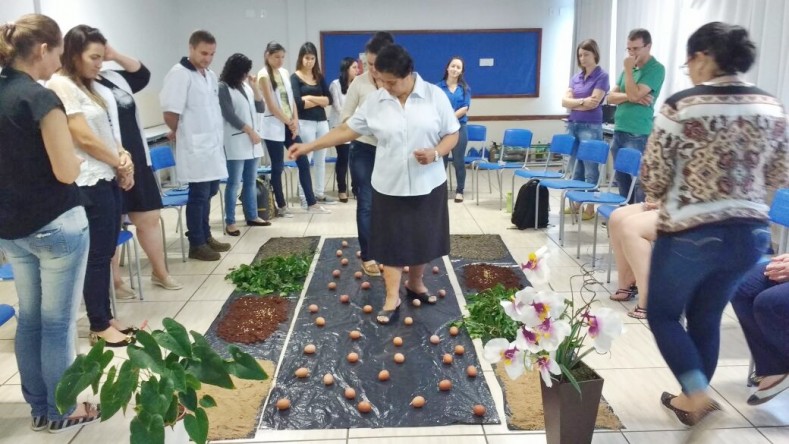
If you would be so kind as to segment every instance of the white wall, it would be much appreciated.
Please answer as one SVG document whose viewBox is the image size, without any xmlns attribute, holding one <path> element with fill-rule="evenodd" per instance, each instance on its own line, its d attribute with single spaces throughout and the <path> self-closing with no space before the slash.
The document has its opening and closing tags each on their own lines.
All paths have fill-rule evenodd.
<svg viewBox="0 0 789 444">
<path fill-rule="evenodd" d="M 474 100 L 470 116 L 530 115 L 558 115 L 566 113 L 559 103 L 570 76 L 574 19 L 574 0 L 499 0 L 483 2 L 476 0 L 397 0 L 172 0 L 168 1 L 144 0 L 40 0 L 41 12 L 56 19 L 65 32 L 73 26 L 82 23 L 99 28 L 114 47 L 143 61 L 152 71 L 152 83 L 136 97 L 147 127 L 162 122 L 158 101 L 158 92 L 166 72 L 187 52 L 188 34 L 201 27 L 216 35 L 218 46 L 212 68 L 219 73 L 228 56 L 239 51 L 254 60 L 254 72 L 262 67 L 262 54 L 268 41 L 277 40 L 289 50 L 286 66 L 293 71 L 297 50 L 305 40 L 320 44 L 319 31 L 350 30 L 477 29 L 498 28 L 543 28 L 539 98 L 487 99 Z M 489 126 L 489 140 L 500 140 L 505 127 L 526 127 L 533 129 L 537 140 L 546 140 L 553 133 L 563 131 L 561 121 L 478 122 Z M 33 12 L 34 0 L 3 0 L 3 15 L 12 10 L 12 19 L 24 12 Z"/>
</svg>

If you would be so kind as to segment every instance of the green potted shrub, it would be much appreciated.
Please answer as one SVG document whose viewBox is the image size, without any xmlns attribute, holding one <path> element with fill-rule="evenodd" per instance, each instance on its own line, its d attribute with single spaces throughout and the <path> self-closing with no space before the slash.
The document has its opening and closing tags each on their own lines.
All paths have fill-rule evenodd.
<svg viewBox="0 0 789 444">
<path fill-rule="evenodd" d="M 100 341 L 93 346 L 87 355 L 79 355 L 63 376 L 56 390 L 56 403 L 62 413 L 76 404 L 76 397 L 90 386 L 94 394 L 99 394 L 101 407 L 101 421 L 107 420 L 121 410 L 125 413 L 133 395 L 135 400 L 134 415 L 130 425 L 130 443 L 135 444 L 157 444 L 165 442 L 165 427 L 172 426 L 181 420 L 191 440 L 199 444 L 206 443 L 208 431 L 208 418 L 204 409 L 217 405 L 208 394 L 199 398 L 197 392 L 203 383 L 230 389 L 234 388 L 230 375 L 249 380 L 265 380 L 268 376 L 253 357 L 234 346 L 227 348 L 232 359 L 224 359 L 215 352 L 201 334 L 193 331 L 188 333 L 184 326 L 169 317 L 163 320 L 164 330 L 155 330 L 151 333 L 141 330 L 136 333 L 137 344 L 127 346 L 128 358 L 119 367 L 114 365 L 107 368 L 115 354 L 104 348 L 104 341 Z M 100 379 L 106 374 L 106 381 Z"/>
</svg>

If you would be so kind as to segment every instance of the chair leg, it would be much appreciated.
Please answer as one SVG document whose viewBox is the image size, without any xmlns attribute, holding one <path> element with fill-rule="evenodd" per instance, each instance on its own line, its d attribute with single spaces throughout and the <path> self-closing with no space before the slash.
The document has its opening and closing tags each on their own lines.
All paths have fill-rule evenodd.
<svg viewBox="0 0 789 444">
<path fill-rule="evenodd" d="M 217 194 L 219 198 L 220 204 L 221 217 L 223 232 L 224 233 L 226 229 L 225 220 L 224 196 L 224 191 L 222 188 L 222 183 L 220 182 L 219 190 Z M 226 189 L 226 184 L 225 187 Z"/>
<path fill-rule="evenodd" d="M 492 183 L 490 175 L 490 170 L 486 170 L 487 172 L 487 176 L 489 184 L 489 193 L 492 194 Z"/>
<path fill-rule="evenodd" d="M 503 208 L 503 193 L 502 195 L 503 170 L 498 170 L 497 172 L 497 176 L 499 191 L 499 210 L 501 211 Z"/>
<path fill-rule="evenodd" d="M 118 313 L 116 305 L 116 294 L 114 284 L 114 278 L 112 270 L 110 270 L 110 281 L 109 288 L 111 303 L 112 313 L 113 317 L 118 318 Z"/>
<path fill-rule="evenodd" d="M 124 258 L 124 252 L 126 257 L 128 264 L 129 284 L 132 289 L 136 289 L 136 287 L 140 287 L 139 283 L 135 285 L 133 276 L 132 263 L 132 253 L 131 248 L 127 247 L 128 241 L 122 245 L 122 249 L 121 258 Z M 132 235 L 131 241 L 134 242 L 135 240 Z"/>
<path fill-rule="evenodd" d="M 477 166 L 472 166 L 473 172 L 473 176 L 472 174 L 474 185 L 474 190 L 476 198 L 476 203 L 478 207 L 479 204 L 479 184 L 478 175 L 479 169 L 475 167 Z"/>
<path fill-rule="evenodd" d="M 560 225 L 559 234 L 560 246 L 564 246 L 564 235 L 565 217 L 564 213 L 565 205 L 565 195 L 562 191 L 560 199 Z"/>
<path fill-rule="evenodd" d="M 181 229 L 179 231 L 180 237 L 181 249 L 182 261 L 186 263 L 185 241 L 183 225 L 182 216 L 182 207 L 178 207 L 178 225 Z"/>
</svg>

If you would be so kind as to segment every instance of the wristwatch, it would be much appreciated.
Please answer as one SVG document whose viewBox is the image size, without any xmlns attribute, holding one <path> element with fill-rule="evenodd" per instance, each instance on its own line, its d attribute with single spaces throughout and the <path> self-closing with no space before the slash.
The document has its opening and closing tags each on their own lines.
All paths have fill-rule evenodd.
<svg viewBox="0 0 789 444">
<path fill-rule="evenodd" d="M 439 161 L 441 156 L 437 150 L 438 149 L 434 149 L 435 153 L 434 163 Z"/>
</svg>

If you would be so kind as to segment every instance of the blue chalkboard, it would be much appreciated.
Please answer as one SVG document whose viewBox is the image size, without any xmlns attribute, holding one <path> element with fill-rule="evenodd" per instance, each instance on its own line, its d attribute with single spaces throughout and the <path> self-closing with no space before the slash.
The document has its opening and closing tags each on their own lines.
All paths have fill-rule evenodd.
<svg viewBox="0 0 789 444">
<path fill-rule="evenodd" d="M 396 42 L 406 48 L 414 59 L 415 69 L 427 82 L 435 83 L 442 79 L 444 69 L 451 56 L 461 56 L 465 62 L 465 77 L 471 89 L 472 97 L 539 97 L 541 29 L 503 29 L 496 30 L 408 31 L 392 31 Z M 345 57 L 357 58 L 374 31 L 321 31 L 322 68 L 329 82 L 337 78 L 340 60 Z M 493 66 L 480 66 L 480 59 L 493 59 Z"/>
</svg>

